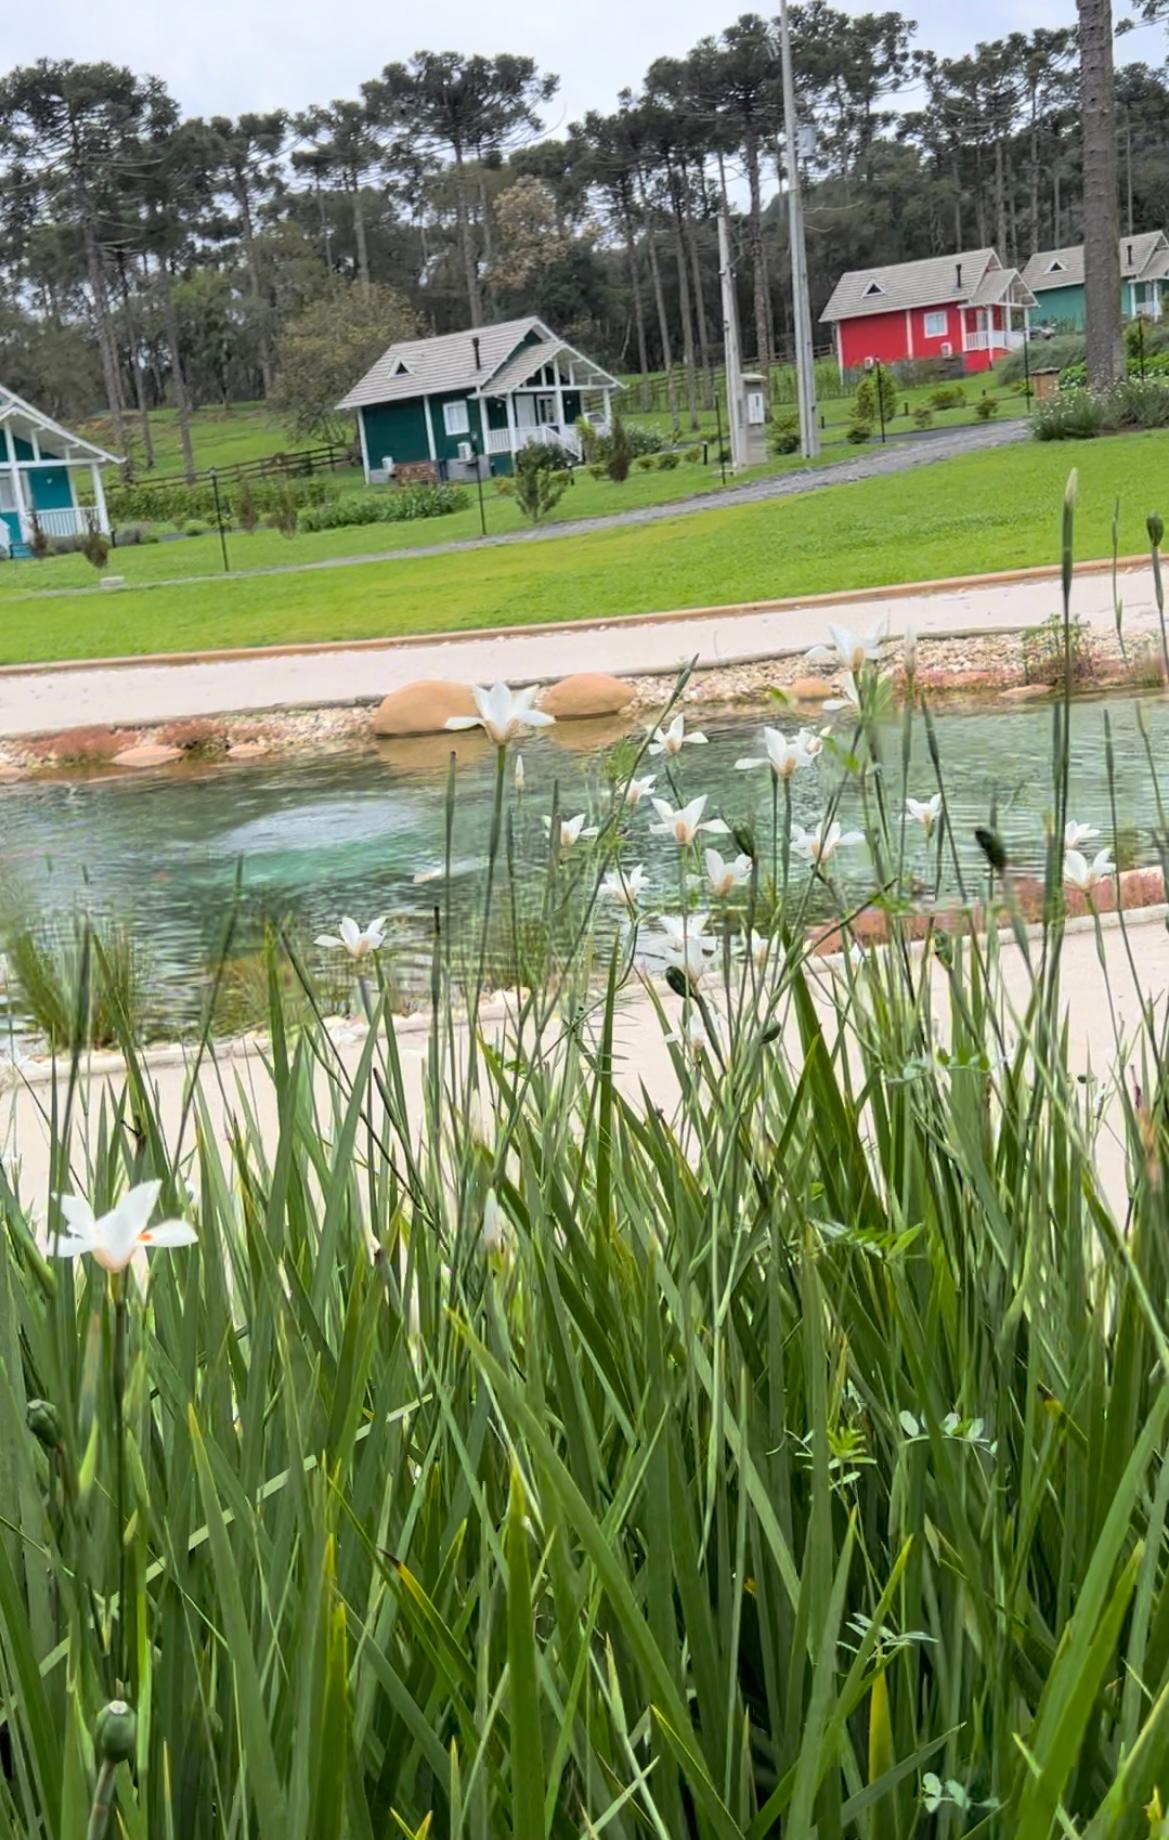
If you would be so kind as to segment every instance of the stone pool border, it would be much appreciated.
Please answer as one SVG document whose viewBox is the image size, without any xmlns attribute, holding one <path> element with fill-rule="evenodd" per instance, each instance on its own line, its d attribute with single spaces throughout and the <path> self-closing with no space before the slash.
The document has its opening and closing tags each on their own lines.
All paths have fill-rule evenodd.
<svg viewBox="0 0 1169 1840">
<path fill-rule="evenodd" d="M 238 1037 L 212 1041 L 201 1053 L 196 1046 L 169 1042 L 141 1051 L 137 1065 L 145 1072 L 179 1067 L 212 1069 L 224 1063 L 260 1060 L 270 1049 L 270 1037 L 255 1032 Z M 1169 902 L 1073 915 L 1066 920 L 1064 932 L 1074 935 L 1093 932 L 1097 926 L 1107 931 L 1157 924 L 1169 926 Z M 0 1061 L 0 1094 L 11 1095 L 23 1088 L 34 1090 L 69 1079 L 73 1062 L 66 1057 L 18 1062 Z M 93 1051 L 79 1063 L 79 1083 L 126 1075 L 126 1063 L 120 1054 Z M 336 1047 L 353 1044 L 366 1040 L 369 1024 L 363 1019 L 325 1018 L 326 1027 Z M 394 1037 L 429 1036 L 433 1021 L 429 1011 L 394 1018 Z M 809 960 L 828 966 L 842 962 L 843 950 L 825 949 L 835 928 L 830 927 L 810 940 Z M 485 1024 L 507 1021 L 514 1005 L 497 997 L 480 1005 L 479 1022 Z M 995 926 L 1000 946 L 1014 946 L 1017 937 L 1011 926 Z M 1021 929 L 1029 941 L 1042 937 L 1042 922 L 1029 921 Z M 926 943 L 920 936 L 908 941 L 910 951 L 919 955 Z M 465 1012 L 454 1017 L 455 1026 L 465 1029 L 470 1018 Z M 966 911 L 952 908 L 952 917 Z M 953 934 L 954 928 L 937 928 Z"/>
</svg>

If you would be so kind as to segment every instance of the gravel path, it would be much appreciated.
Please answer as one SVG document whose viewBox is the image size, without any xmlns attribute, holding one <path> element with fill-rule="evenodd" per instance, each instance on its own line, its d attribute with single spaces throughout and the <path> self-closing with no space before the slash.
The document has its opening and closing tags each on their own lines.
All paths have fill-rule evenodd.
<svg viewBox="0 0 1169 1840">
<path fill-rule="evenodd" d="M 591 518 L 566 521 L 505 534 L 303 562 L 232 571 L 232 580 L 284 575 L 411 560 L 485 548 L 554 540 L 605 529 L 648 524 L 694 513 L 801 495 L 824 487 L 906 472 L 972 452 L 999 447 L 1027 437 L 1027 424 L 1022 419 L 911 438 L 897 437 L 893 444 L 856 450 L 855 457 L 808 469 L 782 473 L 664 503 Z M 161 589 L 207 582 L 224 583 L 222 572 L 127 583 L 128 589 Z M 105 592 L 99 584 L 86 588 L 50 589 L 18 597 L 23 600 Z M 110 567 L 117 567 L 115 550 Z"/>
</svg>

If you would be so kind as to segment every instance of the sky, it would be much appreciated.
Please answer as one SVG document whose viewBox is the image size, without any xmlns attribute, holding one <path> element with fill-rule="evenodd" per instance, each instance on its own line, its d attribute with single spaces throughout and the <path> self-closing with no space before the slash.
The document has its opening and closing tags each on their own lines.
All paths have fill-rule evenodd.
<svg viewBox="0 0 1169 1840">
<path fill-rule="evenodd" d="M 42 0 L 41 5 L 7 8 L 0 58 L 15 65 L 45 57 L 116 61 L 163 78 L 187 114 L 292 108 L 357 94 L 360 83 L 418 48 L 524 52 L 561 77 L 561 91 L 546 120 L 553 132 L 591 107 L 610 110 L 622 86 L 635 85 L 655 57 L 682 54 L 703 35 L 715 33 L 748 7 L 751 0 L 590 0 L 583 9 L 564 0 L 513 0 L 485 7 L 480 0 L 431 0 L 417 12 L 376 0 L 360 0 L 334 14 L 316 0 L 95 0 Z M 947 0 L 900 0 L 900 10 L 919 21 L 917 43 L 951 56 L 1012 30 L 1071 23 L 1075 0 L 981 0 L 974 10 Z M 1164 28 L 1143 29 L 1119 41 L 1123 55 L 1160 62 L 1165 48 Z M 852 13 L 879 9 L 897 0 L 836 0 Z M 1127 11 L 1126 0 L 1115 0 L 1117 18 Z"/>
</svg>

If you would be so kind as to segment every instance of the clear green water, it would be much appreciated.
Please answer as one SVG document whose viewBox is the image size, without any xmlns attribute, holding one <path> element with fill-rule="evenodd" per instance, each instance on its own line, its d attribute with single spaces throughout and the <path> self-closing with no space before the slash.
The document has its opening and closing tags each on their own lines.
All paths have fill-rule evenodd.
<svg viewBox="0 0 1169 1840">
<path fill-rule="evenodd" d="M 65 917 L 78 911 L 129 920 L 140 937 L 167 1017 L 179 1024 L 199 1012 L 199 972 L 221 936 L 240 876 L 245 940 L 255 940 L 263 919 L 280 920 L 306 939 L 351 912 L 362 923 L 380 912 L 391 914 L 396 964 L 404 982 L 423 983 L 439 882 L 413 879 L 442 865 L 446 794 L 445 741 L 438 739 L 407 750 L 222 768 L 206 772 L 15 784 L 0 791 L 0 854 L 8 900 Z M 935 716 L 955 837 L 972 869 L 981 861 L 971 833 L 997 809 L 997 826 L 1018 866 L 1042 866 L 1044 814 L 1051 805 L 1051 712 L 1045 706 L 999 706 Z M 1150 858 L 1157 816 L 1152 777 L 1136 714 L 1142 707 L 1161 795 L 1169 803 L 1169 702 L 1155 695 L 1079 701 L 1073 710 L 1071 815 L 1112 835 L 1103 743 L 1106 711 L 1113 733 L 1119 822 L 1141 830 L 1141 855 Z M 532 737 L 523 747 L 527 782 L 518 825 L 518 857 L 536 876 L 543 847 L 540 814 L 548 810 L 558 781 L 561 812 L 603 816 L 608 804 L 607 748 L 580 724 Z M 770 839 L 770 775 L 736 773 L 734 760 L 759 749 L 760 717 L 703 719 L 710 745 L 685 749 L 673 768 L 685 797 L 709 793 L 708 815 L 754 822 L 762 846 Z M 491 750 L 478 737 L 460 749 L 452 851 L 458 908 L 468 910 L 487 846 L 494 765 Z M 665 906 L 677 900 L 677 857 L 673 844 L 648 834 L 654 816 L 647 800 L 632 817 L 628 863 L 644 862 Z M 795 819 L 815 824 L 840 770 L 825 761 L 795 779 Z M 924 798 L 935 789 L 920 721 L 915 732 L 909 791 Z M 887 736 L 887 767 L 894 803 L 900 803 L 900 744 L 896 727 Z M 836 859 L 853 888 L 863 887 L 867 857 L 862 849 Z M 852 794 L 841 804 L 842 819 L 858 817 Z M 921 834 L 910 841 L 928 871 Z"/>
</svg>

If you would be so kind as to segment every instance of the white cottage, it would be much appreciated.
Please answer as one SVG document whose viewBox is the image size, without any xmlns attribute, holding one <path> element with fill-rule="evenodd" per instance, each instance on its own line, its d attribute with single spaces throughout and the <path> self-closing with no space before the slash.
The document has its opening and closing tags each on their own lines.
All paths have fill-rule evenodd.
<svg viewBox="0 0 1169 1840">
<path fill-rule="evenodd" d="M 120 464 L 116 457 L 63 427 L 0 384 L 0 560 L 28 558 L 37 526 L 48 539 L 84 535 L 92 522 L 103 532 L 110 531 L 101 474 L 103 466 Z M 76 491 L 78 474 L 88 472 L 93 504 L 79 506 Z"/>
</svg>

